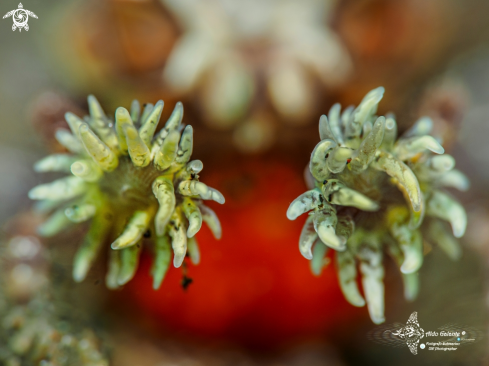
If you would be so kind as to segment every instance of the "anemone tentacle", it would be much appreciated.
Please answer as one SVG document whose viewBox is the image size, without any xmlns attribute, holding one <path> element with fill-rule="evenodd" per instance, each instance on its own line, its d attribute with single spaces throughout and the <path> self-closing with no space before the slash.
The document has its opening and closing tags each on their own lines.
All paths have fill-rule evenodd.
<svg viewBox="0 0 489 366">
<path fill-rule="evenodd" d="M 299 240 L 299 248 L 302 255 L 311 261 L 312 272 L 318 276 L 329 260 L 326 256 L 329 248 L 334 249 L 340 287 L 346 299 L 354 306 L 367 306 L 371 318 L 374 323 L 384 322 L 383 253 L 388 253 L 399 267 L 404 283 L 406 300 L 414 300 L 419 290 L 418 271 L 423 262 L 423 232 L 428 233 L 428 239 L 436 243 L 453 259 L 460 258 L 461 250 L 456 239 L 464 235 L 467 219 L 464 207 L 443 190 L 446 186 L 464 191 L 469 188 L 469 181 L 463 173 L 454 169 L 455 159 L 446 153 L 440 142 L 430 135 L 433 123 L 429 117 L 420 118 L 404 135 L 398 137 L 395 117 L 391 114 L 376 117 L 377 107 L 384 94 L 384 87 L 378 87 L 367 94 L 357 108 L 349 107 L 342 112 L 340 104 L 335 104 L 330 110 L 328 116 L 322 115 L 319 121 L 320 141 L 312 152 L 306 180 L 310 189 L 291 202 L 286 216 L 292 220 L 305 213 L 310 212 Z M 453 234 L 448 231 L 443 220 L 451 225 Z M 363 297 L 358 286 L 359 276 L 363 289 Z"/>
<path fill-rule="evenodd" d="M 39 206 L 48 211 L 56 210 L 39 228 L 39 233 L 44 236 L 52 236 L 75 223 L 91 220 L 90 228 L 74 259 L 73 278 L 77 283 L 84 280 L 105 242 L 112 243 L 106 279 L 107 288 L 118 288 L 131 280 L 137 269 L 143 238 L 152 236 L 154 259 L 152 271 L 154 289 L 159 288 L 168 269 L 172 250 L 174 254 L 174 267 L 180 267 L 188 252 L 192 263 L 199 264 L 200 255 L 195 236 L 205 221 L 217 239 L 221 237 L 221 227 L 216 214 L 201 201 L 212 200 L 222 204 L 226 201 L 221 193 L 199 181 L 199 174 L 204 166 L 200 160 L 190 160 L 193 148 L 193 130 L 190 125 L 182 126 L 183 105 L 179 102 L 163 128 L 155 135 L 164 104 L 161 100 L 154 104 L 146 104 L 142 112 L 138 101 L 133 101 L 130 110 L 120 107 L 115 111 L 115 123 L 109 119 L 95 97 L 90 94 L 88 101 L 90 115 L 82 118 L 68 112 L 65 117 L 71 132 L 60 128 L 56 133 L 57 139 L 70 153 L 48 156 L 35 164 L 34 169 L 38 172 L 56 171 L 70 173 L 68 177 L 34 187 L 29 193 L 29 198 L 41 201 Z"/>
</svg>

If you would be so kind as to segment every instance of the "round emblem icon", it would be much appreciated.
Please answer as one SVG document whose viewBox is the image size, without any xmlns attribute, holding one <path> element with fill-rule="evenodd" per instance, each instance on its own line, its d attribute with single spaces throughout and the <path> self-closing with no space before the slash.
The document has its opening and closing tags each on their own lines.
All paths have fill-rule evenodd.
<svg viewBox="0 0 489 366">
<path fill-rule="evenodd" d="M 13 24 L 12 29 L 14 31 L 19 28 L 19 33 L 24 28 L 27 32 L 29 29 L 28 22 L 29 16 L 36 18 L 39 18 L 34 13 L 28 10 L 24 9 L 22 4 L 20 3 L 19 2 L 18 8 L 9 12 L 5 15 L 4 14 L 3 19 L 12 16 L 13 20 Z"/>
</svg>

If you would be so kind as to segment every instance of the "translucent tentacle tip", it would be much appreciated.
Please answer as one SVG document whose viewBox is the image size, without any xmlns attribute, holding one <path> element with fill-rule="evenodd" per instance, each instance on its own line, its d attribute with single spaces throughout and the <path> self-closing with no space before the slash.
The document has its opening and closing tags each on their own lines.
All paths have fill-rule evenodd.
<svg viewBox="0 0 489 366">
<path fill-rule="evenodd" d="M 383 252 L 389 253 L 398 266 L 406 287 L 406 298 L 411 301 L 417 292 L 417 283 L 406 281 L 406 273 L 413 279 L 417 279 L 417 273 L 423 262 L 422 233 L 428 233 L 430 242 L 436 243 L 452 258 L 458 258 L 456 239 L 464 234 L 467 221 L 465 210 L 453 197 L 443 192 L 444 187 L 450 187 L 465 191 L 469 186 L 468 178 L 454 168 L 455 162 L 452 156 L 446 154 L 438 139 L 430 135 L 432 122 L 428 117 L 420 118 L 403 136 L 397 136 L 397 124 L 393 115 L 380 116 L 376 114 L 385 89 L 380 87 L 369 92 L 357 108 L 349 107 L 343 113 L 339 104 L 333 106 L 328 117 L 322 116 L 319 122 L 320 141 L 312 153 L 309 167 L 312 190 L 305 192 L 292 202 L 286 214 L 291 221 L 308 212 L 314 213 L 316 221 L 313 227 L 311 217 L 306 221 L 299 243 L 300 251 L 305 258 L 320 264 L 324 258 L 313 257 L 311 249 L 317 236 L 327 245 L 336 251 L 340 286 L 347 300 L 355 306 L 364 306 L 364 301 L 356 284 L 362 283 L 365 300 L 373 322 L 378 323 L 384 321 Z M 318 214 L 322 211 L 321 222 L 327 222 L 327 226 L 318 223 Z M 360 282 L 356 268 L 360 268 L 362 277 Z M 393 194 L 393 189 L 398 188 L 400 195 Z M 341 238 L 341 245 L 335 242 L 335 238 Z M 432 230 L 425 230 L 422 225 L 427 225 Z M 324 257 L 326 251 L 318 251 Z"/>
<path fill-rule="evenodd" d="M 120 106 L 115 112 L 113 122 L 108 116 L 93 95 L 88 97 L 89 115 L 82 119 L 69 112 L 65 117 L 71 133 L 66 129 L 62 130 L 64 138 L 59 140 L 70 153 L 53 155 L 38 162 L 34 168 L 37 172 L 58 171 L 72 173 L 67 177 L 35 187 L 29 192 L 28 196 L 55 211 L 47 221 L 56 224 L 55 230 L 39 230 L 42 235 L 54 235 L 76 223 L 91 219 L 90 229 L 75 256 L 73 273 L 76 283 L 84 280 L 102 248 L 109 245 L 114 254 L 110 255 L 107 282 L 109 288 L 120 286 L 130 280 L 136 271 L 141 244 L 143 240 L 153 247 L 154 259 L 153 272 L 155 289 L 159 287 L 168 268 L 173 247 L 175 265 L 179 267 L 186 256 L 187 245 L 180 245 L 191 237 L 189 249 L 193 263 L 198 263 L 195 253 L 199 252 L 195 236 L 201 227 L 203 220 L 218 239 L 221 235 L 220 224 L 216 214 L 204 204 L 203 200 L 213 200 L 221 204 L 225 201 L 221 193 L 199 181 L 198 175 L 204 166 L 200 160 L 191 160 L 193 137 L 192 126 L 182 127 L 183 105 L 179 102 L 164 127 L 157 133 L 157 128 L 163 107 L 163 101 L 147 105 L 142 114 L 139 102 L 133 102 L 130 111 Z"/>
</svg>

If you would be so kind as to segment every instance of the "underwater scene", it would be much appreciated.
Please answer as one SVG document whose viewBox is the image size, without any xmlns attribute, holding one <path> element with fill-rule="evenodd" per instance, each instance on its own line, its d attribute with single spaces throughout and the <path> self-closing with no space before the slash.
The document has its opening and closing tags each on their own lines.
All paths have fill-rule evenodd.
<svg viewBox="0 0 489 366">
<path fill-rule="evenodd" d="M 0 3 L 0 167 L 0 366 L 327 366 L 489 365 L 489 3 L 482 0 L 28 0 L 21 3 L 5 0 Z"/>
</svg>

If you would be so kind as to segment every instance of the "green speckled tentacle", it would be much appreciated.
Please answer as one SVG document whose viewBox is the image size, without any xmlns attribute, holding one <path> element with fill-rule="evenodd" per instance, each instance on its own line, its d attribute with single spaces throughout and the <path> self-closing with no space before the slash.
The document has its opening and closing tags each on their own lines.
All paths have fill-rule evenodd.
<svg viewBox="0 0 489 366">
<path fill-rule="evenodd" d="M 367 306 L 373 322 L 380 323 L 384 321 L 383 252 L 388 253 L 399 266 L 404 282 L 406 299 L 413 300 L 418 292 L 418 278 L 417 273 L 423 262 L 423 231 L 430 235 L 428 239 L 436 243 L 453 259 L 458 259 L 461 251 L 456 240 L 464 234 L 467 223 L 466 211 L 454 198 L 443 191 L 444 186 L 466 191 L 470 183 L 463 173 L 454 169 L 455 159 L 445 153 L 439 141 L 430 135 L 433 122 L 427 117 L 420 118 L 403 136 L 398 137 L 396 120 L 392 115 L 376 116 L 378 104 L 384 95 L 384 87 L 379 87 L 369 92 L 357 108 L 350 107 L 341 112 L 341 105 L 335 104 L 327 116 L 321 116 L 319 123 L 320 140 L 312 153 L 309 167 L 311 178 L 314 182 L 314 189 L 306 192 L 292 202 L 286 216 L 292 221 L 304 213 L 310 212 L 301 235 L 299 247 L 303 256 L 311 261 L 311 269 L 317 276 L 329 261 L 325 257 L 328 246 L 336 251 L 336 261 L 340 286 L 347 300 L 355 306 Z M 446 230 L 442 220 L 451 223 L 453 234 Z M 357 282 L 360 275 L 364 298 L 360 293 Z M 425 223 L 429 230 L 422 229 Z"/>
<path fill-rule="evenodd" d="M 154 263 L 152 272 L 155 289 L 159 288 L 169 265 L 172 246 L 174 255 L 173 263 L 175 267 L 181 266 L 187 253 L 187 245 L 192 260 L 196 265 L 200 259 L 198 247 L 194 237 L 205 221 L 218 239 L 221 234 L 220 222 L 213 211 L 203 204 L 202 200 L 213 200 L 222 204 L 225 200 L 221 193 L 199 181 L 199 174 L 204 165 L 198 160 L 190 161 L 193 144 L 193 130 L 190 125 L 182 126 L 183 106 L 178 102 L 166 125 L 154 136 L 163 108 L 163 101 L 147 105 L 141 114 L 139 102 L 133 101 L 130 112 L 123 107 L 116 108 L 115 123 L 109 119 L 94 96 L 88 96 L 89 115 L 82 119 L 71 113 L 66 114 L 66 120 L 71 130 L 61 129 L 56 132 L 57 139 L 71 153 L 50 155 L 35 164 L 34 169 L 39 172 L 53 171 L 71 173 L 68 177 L 34 187 L 29 193 L 29 198 L 42 201 L 42 207 L 57 208 L 48 220 L 39 227 L 39 233 L 44 236 L 54 235 L 75 223 L 91 220 L 91 226 L 74 259 L 73 277 L 76 282 L 83 281 L 105 242 L 109 239 L 113 251 L 109 258 L 109 269 L 106 279 L 108 288 L 117 288 L 128 282 L 135 274 L 144 237 L 154 236 Z"/>
</svg>

